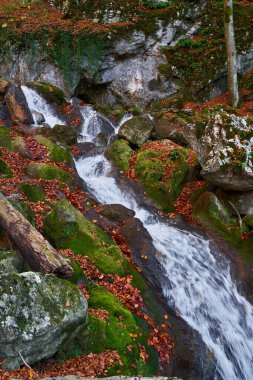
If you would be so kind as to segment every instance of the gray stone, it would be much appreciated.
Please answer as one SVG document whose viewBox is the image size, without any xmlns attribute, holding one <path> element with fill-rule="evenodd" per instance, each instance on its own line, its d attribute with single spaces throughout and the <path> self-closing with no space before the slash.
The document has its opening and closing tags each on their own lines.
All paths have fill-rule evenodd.
<svg viewBox="0 0 253 380">
<path fill-rule="evenodd" d="M 246 192 L 240 193 L 236 192 L 228 194 L 225 194 L 225 199 L 233 203 L 233 204 L 241 215 L 244 215 L 253 214 L 253 191 L 248 191 L 250 192 Z"/>
<path fill-rule="evenodd" d="M 149 118 L 141 116 L 137 116 L 125 122 L 120 128 L 118 133 L 119 137 L 125 139 L 131 144 L 140 146 L 141 145 L 147 141 L 151 136 L 152 131 L 154 127 L 153 123 Z"/>
<path fill-rule="evenodd" d="M 35 122 L 37 125 L 40 125 L 45 122 L 45 119 L 43 114 L 39 112 L 32 110 L 32 114 Z"/>
<path fill-rule="evenodd" d="M 192 147 L 197 153 L 202 169 L 201 173 L 205 179 L 213 184 L 218 186 L 225 190 L 243 191 L 249 191 L 253 190 L 253 157 L 251 153 L 253 146 L 253 122 L 248 119 L 221 111 L 216 113 L 205 116 L 202 121 L 195 125 L 197 138 Z"/>
<path fill-rule="evenodd" d="M 76 286 L 66 281 L 53 276 L 30 272 L 25 272 L 27 273 L 0 275 L 0 356 L 5 359 L 3 365 L 6 370 L 12 370 L 18 368 L 23 364 L 22 360 L 19 355 L 19 352 L 30 365 L 44 358 L 49 358 L 55 354 L 62 343 L 70 339 L 77 334 L 80 328 L 86 323 L 87 313 L 87 302 Z"/>
<path fill-rule="evenodd" d="M 12 273 L 13 272 L 18 273 L 22 271 L 23 263 L 23 258 L 21 254 L 15 251 L 9 250 L 3 250 L 1 251 L 0 252 L 0 274 L 8 273 Z"/>
</svg>

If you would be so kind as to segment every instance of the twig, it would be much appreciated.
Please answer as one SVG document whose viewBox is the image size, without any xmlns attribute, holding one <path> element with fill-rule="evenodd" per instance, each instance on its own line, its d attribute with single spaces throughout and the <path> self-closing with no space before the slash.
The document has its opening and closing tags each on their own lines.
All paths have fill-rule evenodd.
<svg viewBox="0 0 253 380">
<path fill-rule="evenodd" d="M 236 213 L 237 215 L 240 228 L 242 228 L 242 219 L 239 212 L 235 206 L 230 200 L 229 203 L 233 209 Z"/>
<path fill-rule="evenodd" d="M 30 366 L 26 361 L 20 352 L 18 352 L 21 359 L 26 367 L 30 370 L 35 374 L 37 373 L 30 367 Z"/>
</svg>

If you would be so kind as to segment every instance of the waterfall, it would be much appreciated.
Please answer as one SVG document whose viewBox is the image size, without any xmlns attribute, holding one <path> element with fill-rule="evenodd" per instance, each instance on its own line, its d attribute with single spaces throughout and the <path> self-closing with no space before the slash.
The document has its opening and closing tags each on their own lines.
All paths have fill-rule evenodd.
<svg viewBox="0 0 253 380">
<path fill-rule="evenodd" d="M 245 298 L 238 293 L 236 286 L 231 278 L 229 262 L 223 255 L 213 249 L 209 241 L 196 233 L 182 230 L 172 225 L 161 222 L 157 215 L 148 211 L 139 205 L 138 200 L 125 189 L 124 193 L 117 184 L 115 179 L 110 175 L 111 164 L 102 153 L 95 156 L 80 158 L 75 162 L 78 174 L 85 182 L 90 192 L 100 202 L 104 204 L 118 203 L 134 210 L 137 218 L 141 220 L 153 239 L 153 244 L 162 255 L 160 259 L 168 280 L 168 286 L 163 289 L 164 294 L 170 306 L 180 313 L 190 326 L 199 332 L 203 340 L 213 352 L 217 360 L 217 375 L 225 380 L 251 380 L 253 375 L 253 307 Z M 100 125 L 94 125 L 96 118 L 93 111 L 90 107 L 85 109 L 86 115 L 80 140 L 93 141 L 99 130 Z"/>
<path fill-rule="evenodd" d="M 44 116 L 45 122 L 43 122 L 53 128 L 56 124 L 65 125 L 65 121 L 57 115 L 57 113 L 55 107 L 47 103 L 47 101 L 34 90 L 26 86 L 21 86 L 23 92 L 26 98 L 26 100 L 31 111 L 33 115 L 33 117 L 36 112 L 40 113 Z M 33 120 L 36 120 L 35 116 Z M 36 121 L 35 124 L 36 126 Z"/>
</svg>

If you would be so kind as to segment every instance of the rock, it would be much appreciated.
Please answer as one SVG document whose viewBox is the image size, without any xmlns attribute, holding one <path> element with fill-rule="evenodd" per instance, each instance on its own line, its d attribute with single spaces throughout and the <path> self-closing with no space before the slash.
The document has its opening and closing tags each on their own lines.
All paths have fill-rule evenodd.
<svg viewBox="0 0 253 380">
<path fill-rule="evenodd" d="M 47 82 L 29 82 L 25 84 L 27 85 L 26 86 L 31 88 L 34 90 L 50 103 L 52 103 L 58 105 L 62 105 L 66 103 L 65 96 L 62 90 L 59 88 Z"/>
<path fill-rule="evenodd" d="M 45 146 L 48 150 L 50 154 L 49 155 L 50 159 L 54 162 L 63 162 L 68 165 L 72 162 L 72 158 L 69 152 L 65 149 L 61 147 L 56 144 L 51 140 L 42 135 L 37 135 L 35 138 L 40 144 Z"/>
<path fill-rule="evenodd" d="M 189 149 L 181 147 L 169 140 L 163 140 L 159 141 L 147 143 L 138 151 L 134 168 L 136 177 L 140 180 L 144 187 L 145 191 L 155 205 L 161 208 L 165 211 L 170 212 L 174 211 L 173 203 L 180 194 L 184 186 L 193 176 L 197 163 L 196 154 Z M 170 175 L 168 177 L 167 174 L 169 170 Z"/>
<path fill-rule="evenodd" d="M 43 163 L 31 163 L 27 166 L 26 170 L 28 175 L 32 178 L 37 178 L 51 180 L 57 180 L 63 182 L 70 182 L 71 180 L 71 174 L 66 171 L 59 168 L 55 166 Z"/>
<path fill-rule="evenodd" d="M 124 275 L 128 264 L 124 256 L 116 244 L 94 223 L 87 219 L 66 200 L 62 200 L 57 202 L 56 202 L 50 213 L 45 217 L 43 230 L 48 240 L 58 249 L 63 249 L 68 248 L 72 249 L 75 254 L 87 255 L 92 259 L 97 267 L 102 273 L 106 273 Z"/>
<path fill-rule="evenodd" d="M 164 119 L 158 119 L 156 122 L 155 129 L 154 127 L 153 137 L 158 140 L 167 139 L 171 140 L 179 145 L 186 147 L 189 146 L 189 128 L 185 127 L 181 125 L 176 121 L 172 123 Z"/>
<path fill-rule="evenodd" d="M 253 214 L 253 191 L 248 191 L 250 192 L 225 192 L 221 194 L 221 197 L 225 197 L 223 198 L 227 201 L 231 201 L 241 215 Z"/>
<path fill-rule="evenodd" d="M 162 376 L 156 377 L 141 377 L 137 376 L 133 377 L 123 376 L 117 376 L 102 378 L 91 378 L 75 376 L 69 375 L 71 376 L 59 377 L 53 377 L 41 379 L 37 379 L 40 380 L 180 380 L 179 378 L 175 377 L 160 377 Z M 18 379 L 12 379 L 15 380 L 20 380 Z"/>
<path fill-rule="evenodd" d="M 0 145 L 1 147 L 5 147 L 9 149 L 9 150 L 13 150 L 13 145 L 11 139 L 9 137 L 9 132 L 11 131 L 8 127 L 2 126 L 0 126 Z"/>
<path fill-rule="evenodd" d="M 219 112 L 202 115 L 202 119 L 196 122 L 196 132 L 198 139 L 195 149 L 197 153 L 202 169 L 201 173 L 206 180 L 226 190 L 245 191 L 253 190 L 253 155 L 251 152 L 253 148 L 253 119 L 240 117 L 221 111 Z"/>
<path fill-rule="evenodd" d="M 46 194 L 43 186 L 32 184 L 26 183 L 22 183 L 20 186 L 22 191 L 25 195 L 29 201 L 33 202 L 37 202 L 45 199 Z"/>
<path fill-rule="evenodd" d="M 39 112 L 32 110 L 32 114 L 35 122 L 37 125 L 40 125 L 45 122 L 45 119 L 43 114 Z"/>
<path fill-rule="evenodd" d="M 126 220 L 134 218 L 135 214 L 135 212 L 122 205 L 118 204 L 107 204 L 109 205 L 104 205 L 99 207 L 99 214 L 103 215 L 103 216 L 111 221 L 119 223 L 126 221 Z"/>
<path fill-rule="evenodd" d="M 32 158 L 33 156 L 33 155 L 26 145 L 25 139 L 24 138 L 20 136 L 17 136 L 12 139 L 12 141 L 13 147 L 15 151 L 22 155 L 24 157 Z"/>
<path fill-rule="evenodd" d="M 132 150 L 127 141 L 122 139 L 120 139 L 115 141 L 112 145 L 108 147 L 106 152 L 110 159 L 123 171 L 127 171 L 129 168 L 130 164 L 129 162 L 132 156 L 133 151 Z"/>
<path fill-rule="evenodd" d="M 6 161 L 4 161 L 0 159 L 0 178 L 9 178 L 13 177 L 13 175 L 12 171 L 5 162 Z"/>
<path fill-rule="evenodd" d="M 19 273 L 22 271 L 23 265 L 24 260 L 21 254 L 15 251 L 11 250 L 0 250 L 0 276 L 1 274 L 12 273 Z"/>
<path fill-rule="evenodd" d="M 6 93 L 8 85 L 9 85 L 9 81 L 7 79 L 0 77 L 0 95 L 4 95 Z"/>
<path fill-rule="evenodd" d="M 193 213 L 192 213 L 194 221 L 203 225 L 206 225 L 207 227 L 211 226 L 229 233 L 228 227 L 233 221 L 231 216 L 231 212 L 224 203 L 214 193 L 208 192 L 203 192 L 197 200 L 193 205 Z"/>
<path fill-rule="evenodd" d="M 13 84 L 11 84 L 8 88 L 6 95 L 6 101 L 11 118 L 13 122 L 13 123 L 18 124 L 18 123 L 30 125 L 34 123 L 34 122 L 31 111 L 30 111 L 24 94 L 20 87 Z"/>
<path fill-rule="evenodd" d="M 52 357 L 57 351 L 60 345 L 73 337 L 86 322 L 87 314 L 87 302 L 76 286 L 66 281 L 58 279 L 57 277 L 30 272 L 19 274 L 15 274 L 1 275 L 0 288 L 0 355 L 5 359 L 3 365 L 6 370 L 18 369 L 23 362 L 19 355 L 19 351 L 28 363 L 32 364 L 42 359 Z"/>
<path fill-rule="evenodd" d="M 79 150 L 80 156 L 86 156 L 86 155 L 90 156 L 92 152 L 92 151 L 96 151 L 97 148 L 95 144 L 90 142 L 82 142 L 84 143 L 79 143 L 74 146 Z"/>
<path fill-rule="evenodd" d="M 146 142 L 151 136 L 151 133 L 154 127 L 154 123 L 147 117 L 141 116 L 137 116 L 125 122 L 120 128 L 118 133 L 119 137 L 125 139 L 131 144 L 135 145 L 140 146 Z"/>
<path fill-rule="evenodd" d="M 253 214 L 249 214 L 251 215 L 246 215 L 243 219 L 243 223 L 251 229 L 253 229 Z"/>
<path fill-rule="evenodd" d="M 77 134 L 76 130 L 73 126 L 63 125 L 58 125 L 58 124 L 54 126 L 51 131 L 52 135 L 56 138 L 56 140 L 62 143 L 67 146 L 71 146 L 77 143 Z"/>
</svg>

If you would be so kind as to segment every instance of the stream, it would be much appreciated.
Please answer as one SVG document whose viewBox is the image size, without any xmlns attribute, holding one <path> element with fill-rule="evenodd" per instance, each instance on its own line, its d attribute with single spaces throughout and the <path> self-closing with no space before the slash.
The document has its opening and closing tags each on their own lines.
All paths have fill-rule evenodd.
<svg viewBox="0 0 253 380">
<path fill-rule="evenodd" d="M 253 376 L 253 307 L 238 291 L 230 273 L 230 262 L 212 246 L 211 242 L 204 238 L 200 234 L 179 228 L 173 223 L 161 221 L 158 214 L 149 211 L 143 207 L 131 191 L 126 189 L 122 190 L 112 175 L 112 166 L 101 150 L 91 156 L 81 157 L 75 161 L 76 170 L 85 183 L 90 194 L 103 204 L 121 204 L 136 212 L 136 217 L 140 219 L 152 238 L 154 246 L 160 254 L 159 259 L 168 280 L 168 285 L 162 289 L 170 307 L 177 311 L 190 326 L 199 332 L 204 342 L 213 352 L 217 360 L 216 380 L 252 380 Z M 79 110 L 83 118 L 83 124 L 79 139 L 80 142 L 90 142 L 97 143 L 96 136 L 101 132 L 101 116 L 89 106 L 82 106 Z M 33 91 L 23 87 L 30 110 L 42 112 L 48 124 L 54 126 L 54 120 L 58 116 L 50 114 L 50 106 L 37 93 L 35 102 Z M 117 132 L 119 127 L 111 124 L 112 130 L 111 137 Z M 132 116 L 127 114 L 120 124 Z"/>
</svg>

